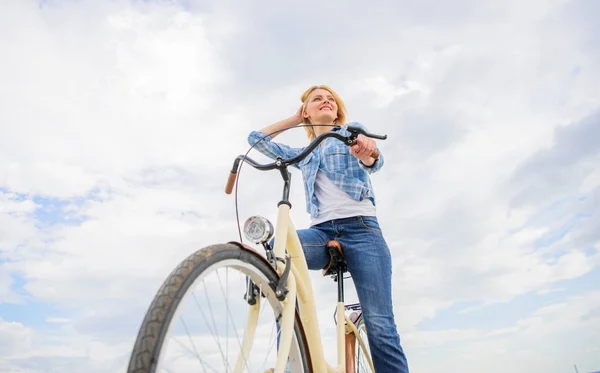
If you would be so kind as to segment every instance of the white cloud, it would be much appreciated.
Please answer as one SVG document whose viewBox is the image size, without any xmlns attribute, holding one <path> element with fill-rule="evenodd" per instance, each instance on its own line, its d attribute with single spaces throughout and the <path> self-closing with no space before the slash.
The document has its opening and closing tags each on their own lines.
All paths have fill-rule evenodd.
<svg viewBox="0 0 600 373">
<path fill-rule="evenodd" d="M 539 309 L 508 327 L 490 331 L 471 329 L 454 329 L 435 331 L 406 333 L 407 344 L 415 347 L 413 369 L 426 372 L 434 372 L 438 368 L 444 366 L 451 370 L 465 369 L 475 371 L 503 372 L 509 369 L 516 371 L 555 371 L 565 370 L 575 361 L 581 371 L 590 371 L 595 369 L 596 356 L 594 348 L 582 349 L 597 336 L 600 320 L 597 315 L 600 298 L 598 292 L 590 292 L 571 298 L 567 302 L 554 304 Z M 450 354 L 430 355 L 421 355 L 421 350 L 425 351 L 433 346 L 447 350 Z M 514 356 L 515 361 L 507 357 Z M 480 359 L 484 355 L 488 359 Z"/>
<path fill-rule="evenodd" d="M 31 336 L 33 332 L 31 329 L 19 323 L 6 321 L 0 318 L 0 346 L 3 353 L 10 354 L 21 350 L 27 347 L 30 342 Z"/>
<path fill-rule="evenodd" d="M 0 319 L 0 343 L 3 359 L 0 360 L 0 368 L 4 372 L 47 372 L 49 366 L 58 371 L 78 371 L 82 369 L 93 372 L 101 372 L 109 370 L 124 370 L 124 352 L 130 348 L 128 343 L 108 343 L 96 340 L 88 336 L 77 333 L 70 326 L 66 325 L 54 332 L 40 333 L 19 323 L 11 323 Z"/>
<path fill-rule="evenodd" d="M 206 158 L 206 150 L 216 148 L 201 140 L 214 131 L 217 120 L 220 125 L 230 121 L 234 110 L 220 111 L 226 106 L 217 90 L 219 85 L 227 82 L 207 33 L 203 17 L 192 15 L 175 6 L 153 4 L 142 11 L 124 2 L 111 5 L 61 5 L 46 11 L 34 8 L 31 3 L 23 3 L 15 15 L 24 17 L 32 27 L 15 29 L 14 37 L 3 45 L 9 68 L 1 70 L 2 80 L 8 83 L 2 93 L 4 112 L 2 122 L 11 127 L 11 136 L 1 139 L 3 177 L 0 181 L 11 190 L 62 197 L 86 194 L 91 188 L 117 180 L 137 170 L 164 165 L 180 164 L 198 167 L 209 167 L 213 160 Z M 76 18 L 78 22 L 65 24 L 60 21 L 64 16 Z M 225 136 L 233 129 L 223 126 L 221 134 Z M 39 48 L 21 48 L 33 43 Z"/>
<path fill-rule="evenodd" d="M 70 322 L 70 320 L 66 318 L 54 317 L 50 317 L 46 319 L 47 324 L 48 323 L 55 323 L 59 324 L 68 323 Z"/>
</svg>

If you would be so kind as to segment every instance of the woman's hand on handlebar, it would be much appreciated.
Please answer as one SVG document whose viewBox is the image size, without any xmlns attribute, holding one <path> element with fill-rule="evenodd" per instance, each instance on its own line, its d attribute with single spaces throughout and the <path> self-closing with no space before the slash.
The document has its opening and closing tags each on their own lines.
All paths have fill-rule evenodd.
<svg viewBox="0 0 600 373">
<path fill-rule="evenodd" d="M 371 166 L 375 161 L 375 160 L 371 155 L 376 149 L 377 146 L 375 140 L 361 134 L 356 138 L 355 144 L 350 147 L 350 154 L 351 154 L 358 159 L 367 166 Z"/>
</svg>

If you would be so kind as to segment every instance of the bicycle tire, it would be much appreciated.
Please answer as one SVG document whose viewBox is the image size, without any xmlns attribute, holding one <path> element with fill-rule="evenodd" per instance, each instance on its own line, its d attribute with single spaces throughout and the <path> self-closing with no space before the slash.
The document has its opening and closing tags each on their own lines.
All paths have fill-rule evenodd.
<svg viewBox="0 0 600 373">
<path fill-rule="evenodd" d="M 200 249 L 186 258 L 171 272 L 158 291 L 148 309 L 140 328 L 131 354 L 127 373 L 155 373 L 160 356 L 161 349 L 170 324 L 179 304 L 190 287 L 199 276 L 209 267 L 220 261 L 233 259 L 242 261 L 252 266 L 260 272 L 270 281 L 277 282 L 278 276 L 274 269 L 260 255 L 241 248 L 233 244 L 217 244 Z M 306 373 L 311 371 L 306 339 L 297 312 L 295 316 L 293 337 L 297 342 L 302 365 L 302 371 Z"/>
</svg>

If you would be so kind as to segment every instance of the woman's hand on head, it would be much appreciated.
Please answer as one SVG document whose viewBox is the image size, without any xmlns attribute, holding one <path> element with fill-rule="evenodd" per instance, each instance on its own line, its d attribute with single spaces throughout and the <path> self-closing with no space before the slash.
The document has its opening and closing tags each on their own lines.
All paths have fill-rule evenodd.
<svg viewBox="0 0 600 373">
<path fill-rule="evenodd" d="M 296 125 L 302 124 L 303 118 L 303 105 L 301 105 L 294 115 L 293 117 L 296 121 L 297 122 Z"/>
<path fill-rule="evenodd" d="M 350 147 L 350 153 L 365 164 L 369 166 L 375 161 L 370 155 L 376 150 L 376 142 L 371 138 L 365 136 L 361 134 L 357 138 L 355 144 Z"/>
<path fill-rule="evenodd" d="M 295 114 L 289 117 L 279 121 L 273 124 L 260 129 L 260 133 L 261 132 L 265 134 L 271 134 L 271 138 L 275 137 L 281 132 L 287 129 L 297 126 L 302 123 L 302 105 L 296 112 Z"/>
</svg>

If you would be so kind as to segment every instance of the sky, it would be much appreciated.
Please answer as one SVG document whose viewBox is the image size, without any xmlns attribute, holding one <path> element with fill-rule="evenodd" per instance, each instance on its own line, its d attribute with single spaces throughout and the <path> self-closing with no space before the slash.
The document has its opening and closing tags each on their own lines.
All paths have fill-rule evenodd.
<svg viewBox="0 0 600 373">
<path fill-rule="evenodd" d="M 332 86 L 346 102 L 349 121 L 358 121 L 389 139 L 377 143 L 387 160 L 381 171 L 372 175 L 380 224 L 392 252 L 394 313 L 411 372 L 549 372 L 600 371 L 600 25 L 600 2 L 593 0 L 527 0 L 382 1 L 376 5 L 362 1 L 236 3 L 229 1 L 109 1 L 0 1 L 0 368 L 0 372 L 123 372 L 144 313 L 160 284 L 181 260 L 203 246 L 237 239 L 234 198 L 222 192 L 234 157 L 248 151 L 247 134 L 296 113 L 303 90 L 318 83 Z M 239 182 L 240 219 L 259 214 L 274 220 L 281 189 L 280 176 L 244 168 Z M 318 290 L 320 325 L 331 319 L 335 305 L 336 284 L 316 272 L 310 276 Z M 300 173 L 293 170 L 292 217 L 299 228 L 308 226 Z M 308 143 L 302 128 L 283 133 L 277 140 L 300 148 Z M 326 341 L 333 341 L 334 330 L 328 324 L 320 329 Z M 257 161 L 267 159 L 254 151 Z"/>
</svg>

